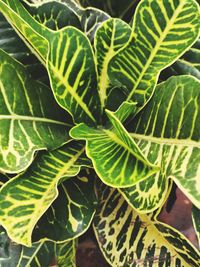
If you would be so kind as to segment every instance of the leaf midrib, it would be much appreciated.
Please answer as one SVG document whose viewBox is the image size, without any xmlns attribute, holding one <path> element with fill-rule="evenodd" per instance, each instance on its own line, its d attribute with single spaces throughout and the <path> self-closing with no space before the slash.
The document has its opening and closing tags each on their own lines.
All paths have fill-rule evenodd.
<svg viewBox="0 0 200 267">
<path fill-rule="evenodd" d="M 63 122 L 55 120 L 42 117 L 37 117 L 27 116 L 14 114 L 12 115 L 0 115 L 0 121 L 3 120 L 15 120 L 26 121 L 41 122 L 45 123 L 56 124 L 66 126 L 70 126 L 70 124 Z"/>
<path fill-rule="evenodd" d="M 154 143 L 160 144 L 163 145 L 171 145 L 186 146 L 190 146 L 200 148 L 200 142 L 188 139 L 179 139 L 171 138 L 157 137 L 143 134 L 131 133 L 130 132 L 130 136 L 135 139 L 147 141 Z"/>
</svg>

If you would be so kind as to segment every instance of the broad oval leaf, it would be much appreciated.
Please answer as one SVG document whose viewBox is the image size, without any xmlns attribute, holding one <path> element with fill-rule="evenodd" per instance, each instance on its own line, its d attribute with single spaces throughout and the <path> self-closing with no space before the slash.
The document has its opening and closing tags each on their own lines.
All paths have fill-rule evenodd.
<svg viewBox="0 0 200 267">
<path fill-rule="evenodd" d="M 133 36 L 125 48 L 119 51 L 115 57 L 111 61 L 109 67 L 109 76 L 112 84 L 123 87 L 126 91 L 127 97 L 126 101 L 134 101 L 138 102 L 138 108 L 142 107 L 148 100 L 151 96 L 155 87 L 159 74 L 161 70 L 174 62 L 177 58 L 181 56 L 187 48 L 195 42 L 199 35 L 200 27 L 200 16 L 199 7 L 196 1 L 190 0 L 174 0 L 170 1 L 162 0 L 158 2 L 157 0 L 145 0 L 140 2 L 134 17 L 133 28 Z"/>
<path fill-rule="evenodd" d="M 63 177 L 68 178 L 78 173 L 82 164 L 82 156 L 84 152 L 84 147 L 81 142 L 71 141 L 62 147 L 51 152 L 44 152 L 39 155 L 33 163 L 24 173 L 20 174 L 12 179 L 0 188 L 0 222 L 5 229 L 12 240 L 26 246 L 31 246 L 31 240 L 32 232 L 38 220 L 46 211 L 57 197 L 58 193 L 57 187 L 58 183 Z"/>
<path fill-rule="evenodd" d="M 98 175 L 102 180 L 106 184 L 116 187 L 127 187 L 135 184 L 140 181 L 145 179 L 150 176 L 154 173 L 158 171 L 159 167 L 152 164 L 145 158 L 138 147 L 134 141 L 129 135 L 125 129 L 120 122 L 112 112 L 108 111 L 107 110 L 107 114 L 111 123 L 112 123 L 113 127 L 112 129 L 95 129 L 88 126 L 84 124 L 80 124 L 76 126 L 71 130 L 70 134 L 73 138 L 86 140 L 86 153 L 88 157 L 92 160 L 94 168 Z"/>
<path fill-rule="evenodd" d="M 105 100 L 106 102 L 109 86 L 110 84 L 108 74 L 108 65 L 110 61 L 114 56 L 120 48 L 121 49 L 127 43 L 129 39 L 131 34 L 131 30 L 130 26 L 126 23 L 119 19 L 115 19 L 111 18 L 102 24 L 98 29 L 95 35 L 94 44 L 96 52 L 96 56 L 98 73 L 99 78 L 98 79 L 99 91 L 101 102 L 103 108 L 105 105 Z"/>
<path fill-rule="evenodd" d="M 162 266 L 175 267 L 192 267 L 190 266 L 198 267 L 200 263 L 200 254 L 183 235 L 171 227 L 156 220 L 153 215 L 140 214 L 130 207 L 122 196 L 114 189 L 102 185 L 99 187 L 98 200 L 99 205 L 94 220 L 94 228 L 100 248 L 109 264 L 114 267 L 124 266 L 129 267 L 149 266 L 158 267 Z"/>
<path fill-rule="evenodd" d="M 48 70 L 54 95 L 59 104 L 72 115 L 76 123 L 84 122 L 91 125 L 98 124 L 101 112 L 100 103 L 97 87 L 97 75 L 92 48 L 89 41 L 86 36 L 77 29 L 70 26 L 60 31 L 56 32 L 51 36 L 48 60 L 47 64 L 48 66 Z"/>
<path fill-rule="evenodd" d="M 200 100 L 200 82 L 195 78 L 188 76 L 179 76 L 177 77 L 172 77 L 166 81 L 157 86 L 154 94 L 152 98 L 146 106 L 134 119 L 129 128 L 132 134 L 130 134 L 148 160 L 154 164 L 161 166 L 160 170 L 148 185 L 143 184 L 144 191 L 153 192 L 157 187 L 157 195 L 164 193 L 168 178 L 172 178 L 180 188 L 197 207 L 200 207 L 199 177 L 200 159 L 200 110 L 199 106 Z M 131 196 L 131 189 L 127 189 L 126 194 Z M 151 201 L 151 197 L 149 193 L 149 202 Z M 134 197 L 132 199 L 134 203 Z"/>
<path fill-rule="evenodd" d="M 82 172 L 76 177 L 74 177 L 61 183 L 58 188 L 59 194 L 56 200 L 52 204 L 51 206 L 45 213 L 38 222 L 33 232 L 33 242 L 38 241 L 42 239 L 55 241 L 56 243 L 61 242 L 76 238 L 86 232 L 90 225 L 95 212 L 96 204 L 96 198 L 94 192 L 94 177 L 89 177 L 89 175 L 86 171 Z"/>
<path fill-rule="evenodd" d="M 22 171 L 32 162 L 34 153 L 36 150 L 47 149 L 53 149 L 60 146 L 68 140 L 68 132 L 71 122 L 67 123 L 64 116 L 69 117 L 67 113 L 63 115 L 63 111 L 58 106 L 50 89 L 44 85 L 31 79 L 29 74 L 24 66 L 20 64 L 0 49 L 0 129 L 1 133 L 0 144 L 0 170 L 9 173 L 14 173 Z"/>
</svg>

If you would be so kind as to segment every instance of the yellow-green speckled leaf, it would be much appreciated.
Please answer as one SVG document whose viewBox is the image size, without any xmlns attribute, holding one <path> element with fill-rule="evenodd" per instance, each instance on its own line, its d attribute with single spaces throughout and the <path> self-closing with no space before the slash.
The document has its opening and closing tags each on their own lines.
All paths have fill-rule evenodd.
<svg viewBox="0 0 200 267">
<path fill-rule="evenodd" d="M 163 223 L 157 221 L 155 217 L 151 215 L 141 214 L 136 211 L 129 206 L 121 194 L 117 190 L 101 184 L 98 188 L 98 197 L 99 205 L 94 220 L 94 228 L 99 245 L 105 257 L 105 258 L 112 267 L 139 267 L 143 266 L 156 267 L 164 266 L 171 267 L 198 267 L 200 264 L 200 253 L 183 235 L 171 227 Z"/>
</svg>

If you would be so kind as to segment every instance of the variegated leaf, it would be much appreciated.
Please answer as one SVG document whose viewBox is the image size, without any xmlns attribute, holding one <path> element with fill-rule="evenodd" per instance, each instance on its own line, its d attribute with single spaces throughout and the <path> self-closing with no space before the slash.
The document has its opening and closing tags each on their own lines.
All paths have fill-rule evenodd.
<svg viewBox="0 0 200 267">
<path fill-rule="evenodd" d="M 191 75 L 199 79 L 200 79 L 200 37 L 195 44 L 179 59 L 169 68 L 165 71 L 164 71 L 163 75 L 165 75 L 167 70 L 168 71 L 170 75 L 172 73 L 176 75 L 181 75 L 186 74 Z"/>
<path fill-rule="evenodd" d="M 34 153 L 36 150 L 47 149 L 45 148 L 52 149 L 62 145 L 62 144 L 68 140 L 68 131 L 71 125 L 70 119 L 68 124 L 66 121 L 68 114 L 64 115 L 62 110 L 60 109 L 55 100 L 50 89 L 44 85 L 31 79 L 25 67 L 13 59 L 0 49 L 0 132 L 0 169 L 2 172 L 13 173 L 19 172 L 26 168 L 32 162 Z"/>
<path fill-rule="evenodd" d="M 112 18 L 103 23 L 98 29 L 95 36 L 94 43 L 96 54 L 97 66 L 99 78 L 98 83 L 99 87 L 99 91 L 102 107 L 104 107 L 107 96 L 110 83 L 109 84 L 108 71 L 108 65 L 110 61 L 114 56 L 118 50 L 124 46 L 129 40 L 131 34 L 131 30 L 130 26 L 121 20 Z"/>
<path fill-rule="evenodd" d="M 95 211 L 96 203 L 96 198 L 94 194 L 94 177 L 90 177 L 85 171 L 80 173 L 77 177 L 74 177 L 60 184 L 58 188 L 59 193 L 58 198 L 54 201 L 49 209 L 45 213 L 38 222 L 33 232 L 33 242 L 38 241 L 42 239 L 46 239 L 58 242 L 61 242 L 76 238 L 85 232 L 89 227 Z"/>
<path fill-rule="evenodd" d="M 99 188 L 98 195 L 99 199 L 98 201 L 99 205 L 94 220 L 94 228 L 99 245 L 106 259 L 112 267 L 118 267 L 124 266 L 128 267 L 150 266 L 157 267 L 163 266 L 174 267 L 198 267 L 200 263 L 200 254 L 183 235 L 171 227 L 157 221 L 155 217 L 151 215 L 141 214 L 131 208 L 117 190 L 102 185 L 97 188 Z"/>
<path fill-rule="evenodd" d="M 30 248 L 24 247 L 22 249 L 21 255 L 18 263 L 15 267 L 47 267 L 52 266 L 55 262 L 56 266 L 63 267 L 75 267 L 75 254 L 76 242 L 77 241 L 73 240 L 61 244 L 57 244 L 52 242 L 47 241 L 43 241 L 35 243 Z"/>
<path fill-rule="evenodd" d="M 47 72 L 45 68 L 40 62 L 30 49 L 26 46 L 22 40 L 16 32 L 3 16 L 0 12 L 0 49 L 4 50 L 4 51 L 24 65 L 27 69 L 33 79 L 37 80 L 46 84 L 49 85 L 49 81 Z"/>
<path fill-rule="evenodd" d="M 33 1 L 22 0 L 27 4 L 26 6 L 27 10 L 41 23 L 52 29 L 61 29 L 68 25 L 74 26 L 82 30 L 88 37 L 92 41 L 93 41 L 96 30 L 102 22 L 108 19 L 110 16 L 101 10 L 95 8 L 89 7 L 85 9 L 72 0 L 40 0 L 42 1 L 32 0 Z M 51 14 L 49 20 L 45 18 L 49 17 L 49 14 Z M 42 11 L 42 15 L 37 14 Z M 52 17 L 54 18 L 52 22 Z"/>
<path fill-rule="evenodd" d="M 179 187 L 197 207 L 200 207 L 199 177 L 200 161 L 200 112 L 198 103 L 200 103 L 200 82 L 195 78 L 188 76 L 180 76 L 171 78 L 157 86 L 154 94 L 152 98 L 146 106 L 134 119 L 130 124 L 129 129 L 133 134 L 130 134 L 141 150 L 143 154 L 147 157 L 149 161 L 161 167 L 160 171 L 153 176 L 146 182 L 142 182 L 134 187 L 123 190 L 126 196 L 135 208 L 139 208 L 144 211 L 155 209 L 165 196 L 168 178 L 172 178 Z"/>
<path fill-rule="evenodd" d="M 113 17 L 118 17 L 123 18 L 127 15 L 126 14 L 130 12 L 132 15 L 134 10 L 134 9 L 137 4 L 140 1 L 138 0 L 127 0 L 123 1 L 119 0 L 103 0 L 105 1 L 99 0 L 77 0 L 84 6 L 94 6 L 103 10 L 110 14 Z"/>
<path fill-rule="evenodd" d="M 198 207 L 193 206 L 192 211 L 192 216 L 194 227 L 198 241 L 199 245 L 199 249 L 200 247 L 200 209 L 196 208 Z"/>
<path fill-rule="evenodd" d="M 154 173 L 158 171 L 159 168 L 157 166 L 153 165 L 145 158 L 136 144 L 125 129 L 120 122 L 112 112 L 108 111 L 107 112 L 109 119 L 113 126 L 113 129 L 97 129 L 91 128 L 84 124 L 80 124 L 72 129 L 70 133 L 73 138 L 86 140 L 86 152 L 88 157 L 92 160 L 94 168 L 98 175 L 106 184 L 111 185 L 115 187 L 127 187 L 135 184 L 140 181 L 145 179 L 150 176 Z"/>
<path fill-rule="evenodd" d="M 84 147 L 81 142 L 71 141 L 62 147 L 51 152 L 44 152 L 39 155 L 33 163 L 24 173 L 20 174 L 12 179 L 0 188 L 0 222 L 5 229 L 12 240 L 16 242 L 27 246 L 31 246 L 31 238 L 32 232 L 38 220 L 46 211 L 57 197 L 58 193 L 57 186 L 60 180 L 66 177 L 66 179 L 78 173 L 82 164 L 82 160 L 81 156 L 84 152 Z"/>
<path fill-rule="evenodd" d="M 112 84 L 123 87 L 127 95 L 126 101 L 138 101 L 138 108 L 142 107 L 147 102 L 151 96 L 155 87 L 159 74 L 161 70 L 174 62 L 177 58 L 181 56 L 188 47 L 193 44 L 198 37 L 200 29 L 200 14 L 198 4 L 193 0 L 172 0 L 168 1 L 164 0 L 159 1 L 155 0 L 145 0 L 140 2 L 134 17 L 133 28 L 133 35 L 126 47 L 118 52 L 116 56 L 111 61 L 109 65 L 109 76 Z"/>
<path fill-rule="evenodd" d="M 11 241 L 7 235 L 6 231 L 1 227 L 0 228 L 0 266 L 3 267 L 16 267 L 19 260 L 22 248 L 22 246 L 15 243 Z"/>
<path fill-rule="evenodd" d="M 34 52 L 36 51 L 36 54 L 39 58 L 42 63 L 45 64 L 48 52 L 48 43 L 44 36 L 47 37 L 49 33 L 49 31 L 34 19 L 27 11 L 20 2 L 19 0 L 0 0 L 0 10 L 4 16 L 5 16 L 8 21 L 8 22 L 12 24 L 23 39 L 26 43 L 29 48 Z"/>
<path fill-rule="evenodd" d="M 85 123 L 94 125 L 99 122 L 101 112 L 100 103 L 97 87 L 97 75 L 92 48 L 89 41 L 86 36 L 77 29 L 72 27 L 68 27 L 60 31 L 56 32 L 52 35 L 50 46 L 50 50 L 48 58 L 48 70 L 55 97 L 60 105 L 72 115 L 76 123 L 85 122 Z"/>
</svg>

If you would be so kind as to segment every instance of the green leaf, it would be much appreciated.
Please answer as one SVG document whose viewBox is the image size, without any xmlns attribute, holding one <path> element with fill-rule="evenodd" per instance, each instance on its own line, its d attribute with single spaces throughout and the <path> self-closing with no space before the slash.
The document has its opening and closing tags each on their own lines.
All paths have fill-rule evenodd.
<svg viewBox="0 0 200 267">
<path fill-rule="evenodd" d="M 52 266 L 53 263 L 56 262 L 56 266 L 63 267 L 75 267 L 75 252 L 76 242 L 77 241 L 73 240 L 61 244 L 57 244 L 52 242 L 46 241 L 38 242 L 33 244 L 32 247 L 28 248 L 27 247 L 23 247 L 20 259 L 17 265 L 15 266 L 20 267 L 47 267 Z"/>
<path fill-rule="evenodd" d="M 34 4 L 30 4 L 25 1 L 21 1 L 24 6 L 26 9 L 31 15 L 31 16 L 41 24 L 50 29 L 54 31 L 57 31 L 67 26 L 73 26 L 79 29 L 81 29 L 81 24 L 80 19 L 77 13 L 67 5 L 67 1 L 66 3 L 61 3 L 63 2 L 52 0 L 54 1 L 51 0 L 47 1 L 43 1 L 45 2 L 38 1 Z"/>
<path fill-rule="evenodd" d="M 58 147 L 68 140 L 68 132 L 71 122 L 67 123 L 68 113 L 64 119 L 63 112 L 58 106 L 54 98 L 50 89 L 44 85 L 31 79 L 25 67 L 13 59 L 0 49 L 0 129 L 1 133 L 0 144 L 0 169 L 2 172 L 13 173 L 19 172 L 25 169 L 32 162 L 35 151 L 48 148 L 51 149 Z"/>
<path fill-rule="evenodd" d="M 192 209 L 192 218 L 194 227 L 198 241 L 199 245 L 200 248 L 200 209 L 196 208 L 198 207 L 193 206 Z"/>
<path fill-rule="evenodd" d="M 200 254 L 181 233 L 163 223 L 157 221 L 155 217 L 151 215 L 141 214 L 131 208 L 117 190 L 103 185 L 99 186 L 98 199 L 99 206 L 94 219 L 94 228 L 99 245 L 106 259 L 111 266 L 124 266 L 128 267 L 137 266 L 148 266 L 161 267 L 159 266 L 178 267 L 198 267 L 200 263 Z"/>
<path fill-rule="evenodd" d="M 16 32 L 3 16 L 0 12 L 0 49 L 4 50 L 4 51 L 24 65 L 25 65 L 28 71 L 34 79 L 38 80 L 46 84 L 48 84 L 47 79 L 48 81 L 48 76 L 44 67 L 37 59 L 32 52 L 24 43 L 20 37 L 18 36 Z"/>
<path fill-rule="evenodd" d="M 123 1 L 119 0 L 103 0 L 105 1 L 99 0 L 79 0 L 80 3 L 84 6 L 94 6 L 103 10 L 110 14 L 113 17 L 118 17 L 123 18 L 129 12 L 133 13 L 134 8 L 139 1 L 137 0 L 127 0 Z"/>
<path fill-rule="evenodd" d="M 176 72 L 177 75 L 183 74 L 186 74 L 191 75 L 199 79 L 200 79 L 200 39 L 198 39 L 196 43 L 179 59 L 170 67 Z"/>
<path fill-rule="evenodd" d="M 148 201 L 152 209 L 151 203 L 156 195 L 162 196 L 166 190 L 167 183 L 167 179 L 171 178 L 196 206 L 200 207 L 199 177 L 200 161 L 200 133 L 199 129 L 200 121 L 200 111 L 199 107 L 200 99 L 200 82 L 195 78 L 188 76 L 171 77 L 171 78 L 157 86 L 154 94 L 152 98 L 145 107 L 134 119 L 130 124 L 129 129 L 133 134 L 130 134 L 142 152 L 150 162 L 161 167 L 159 172 L 147 184 L 143 183 L 133 189 L 133 195 L 130 188 L 125 192 L 128 198 L 130 194 L 131 201 L 135 202 L 134 197 L 134 192 L 138 187 L 140 196 L 144 196 L 144 200 L 141 199 L 142 203 L 144 210 L 148 208 Z M 156 201 L 160 201 L 158 197 Z M 156 202 L 152 205 L 157 205 Z M 138 201 L 136 197 L 136 202 Z"/>
<path fill-rule="evenodd" d="M 9 23 L 11 23 L 26 43 L 29 48 L 34 51 L 36 51 L 36 53 L 39 58 L 44 65 L 45 63 L 48 52 L 48 43 L 46 39 L 44 37 L 48 36 L 49 32 L 47 28 L 46 28 L 35 20 L 27 11 L 19 1 L 20 0 L 0 0 L 0 10 L 2 13 L 6 18 Z"/>
<path fill-rule="evenodd" d="M 200 16 L 199 7 L 196 1 L 191 0 L 187 1 L 177 0 L 168 1 L 164 0 L 159 1 L 153 0 L 145 0 L 140 2 L 134 17 L 133 28 L 133 35 L 126 47 L 119 51 L 115 57 L 111 61 L 109 65 L 109 77 L 113 85 L 119 86 L 123 87 L 127 95 L 126 101 L 138 101 L 138 108 L 141 108 L 150 98 L 154 90 L 160 71 L 172 63 L 185 52 L 186 49 L 195 42 L 199 34 L 200 26 Z"/>
<path fill-rule="evenodd" d="M 56 260 L 57 266 L 62 267 L 76 267 L 76 240 L 72 240 L 67 242 L 59 244 L 56 245 Z"/>
<path fill-rule="evenodd" d="M 40 154 L 29 168 L 24 173 L 20 174 L 12 179 L 3 186 L 0 191 L 0 221 L 2 225 L 6 230 L 11 239 L 16 242 L 27 246 L 31 246 L 31 238 L 32 232 L 38 220 L 46 211 L 57 197 L 58 193 L 57 186 L 60 180 L 64 178 L 66 179 L 78 173 L 82 164 L 82 156 L 84 152 L 84 145 L 80 142 L 71 141 L 62 147 L 51 152 L 44 152 Z"/>
<path fill-rule="evenodd" d="M 108 72 L 108 65 L 111 59 L 112 59 L 119 49 L 123 47 L 127 43 L 129 39 L 131 34 L 131 30 L 130 26 L 121 20 L 111 18 L 102 24 L 98 29 L 95 36 L 94 43 L 96 54 L 97 66 L 99 78 L 98 83 L 99 87 L 99 91 L 101 102 L 103 108 L 105 105 L 105 100 L 106 102 L 109 86 L 110 84 L 107 72 Z"/>
<path fill-rule="evenodd" d="M 5 267 L 16 267 L 19 260 L 22 248 L 22 246 L 16 244 L 9 239 L 5 231 L 1 226 L 0 229 L 0 266 Z"/>
<path fill-rule="evenodd" d="M 45 213 L 38 222 L 33 232 L 33 240 L 36 241 L 43 239 L 46 239 L 58 242 L 66 241 L 79 236 L 83 234 L 89 227 L 95 211 L 96 203 L 96 198 L 94 194 L 94 177 L 88 177 L 89 175 L 85 172 L 81 172 L 76 178 L 74 177 L 66 181 L 59 185 L 58 189 L 59 193 L 58 197 L 51 206 Z"/>
<path fill-rule="evenodd" d="M 72 0 L 56 0 L 35 1 L 33 0 L 31 5 L 27 1 L 23 0 L 22 3 L 24 2 L 26 3 L 25 7 L 31 14 L 34 18 L 47 27 L 54 30 L 57 29 L 61 29 L 69 25 L 74 26 L 78 28 L 84 32 L 88 37 L 92 41 L 93 41 L 96 30 L 102 22 L 108 19 L 109 15 L 102 11 L 91 7 L 83 8 L 77 4 Z"/>
<path fill-rule="evenodd" d="M 115 187 L 127 187 L 135 184 L 140 181 L 145 179 L 149 176 L 158 171 L 158 167 L 153 165 L 145 158 L 136 144 L 122 125 L 112 112 L 108 111 L 107 112 L 109 119 L 113 126 L 113 129 L 97 129 L 91 128 L 84 124 L 80 124 L 72 129 L 70 133 L 73 138 L 86 140 L 86 153 L 88 157 L 92 160 L 94 168 L 98 175 L 106 184 L 111 185 Z"/>
<path fill-rule="evenodd" d="M 101 112 L 100 109 L 100 102 L 97 87 L 97 75 L 92 48 L 89 41 L 86 36 L 77 29 L 72 27 L 68 27 L 60 31 L 54 33 L 51 38 L 50 45 L 50 50 L 48 58 L 48 70 L 55 97 L 59 104 L 72 115 L 76 123 L 84 122 L 93 125 L 98 123 Z"/>
<path fill-rule="evenodd" d="M 167 197 L 172 185 L 172 181 L 171 179 L 167 179 L 165 175 L 163 174 L 162 176 L 161 171 L 156 173 L 156 174 L 149 177 L 145 180 L 140 182 L 133 186 L 126 188 L 119 189 L 121 193 L 126 200 L 137 212 L 142 213 L 147 213 L 152 212 L 158 208 L 163 204 Z"/>
</svg>

